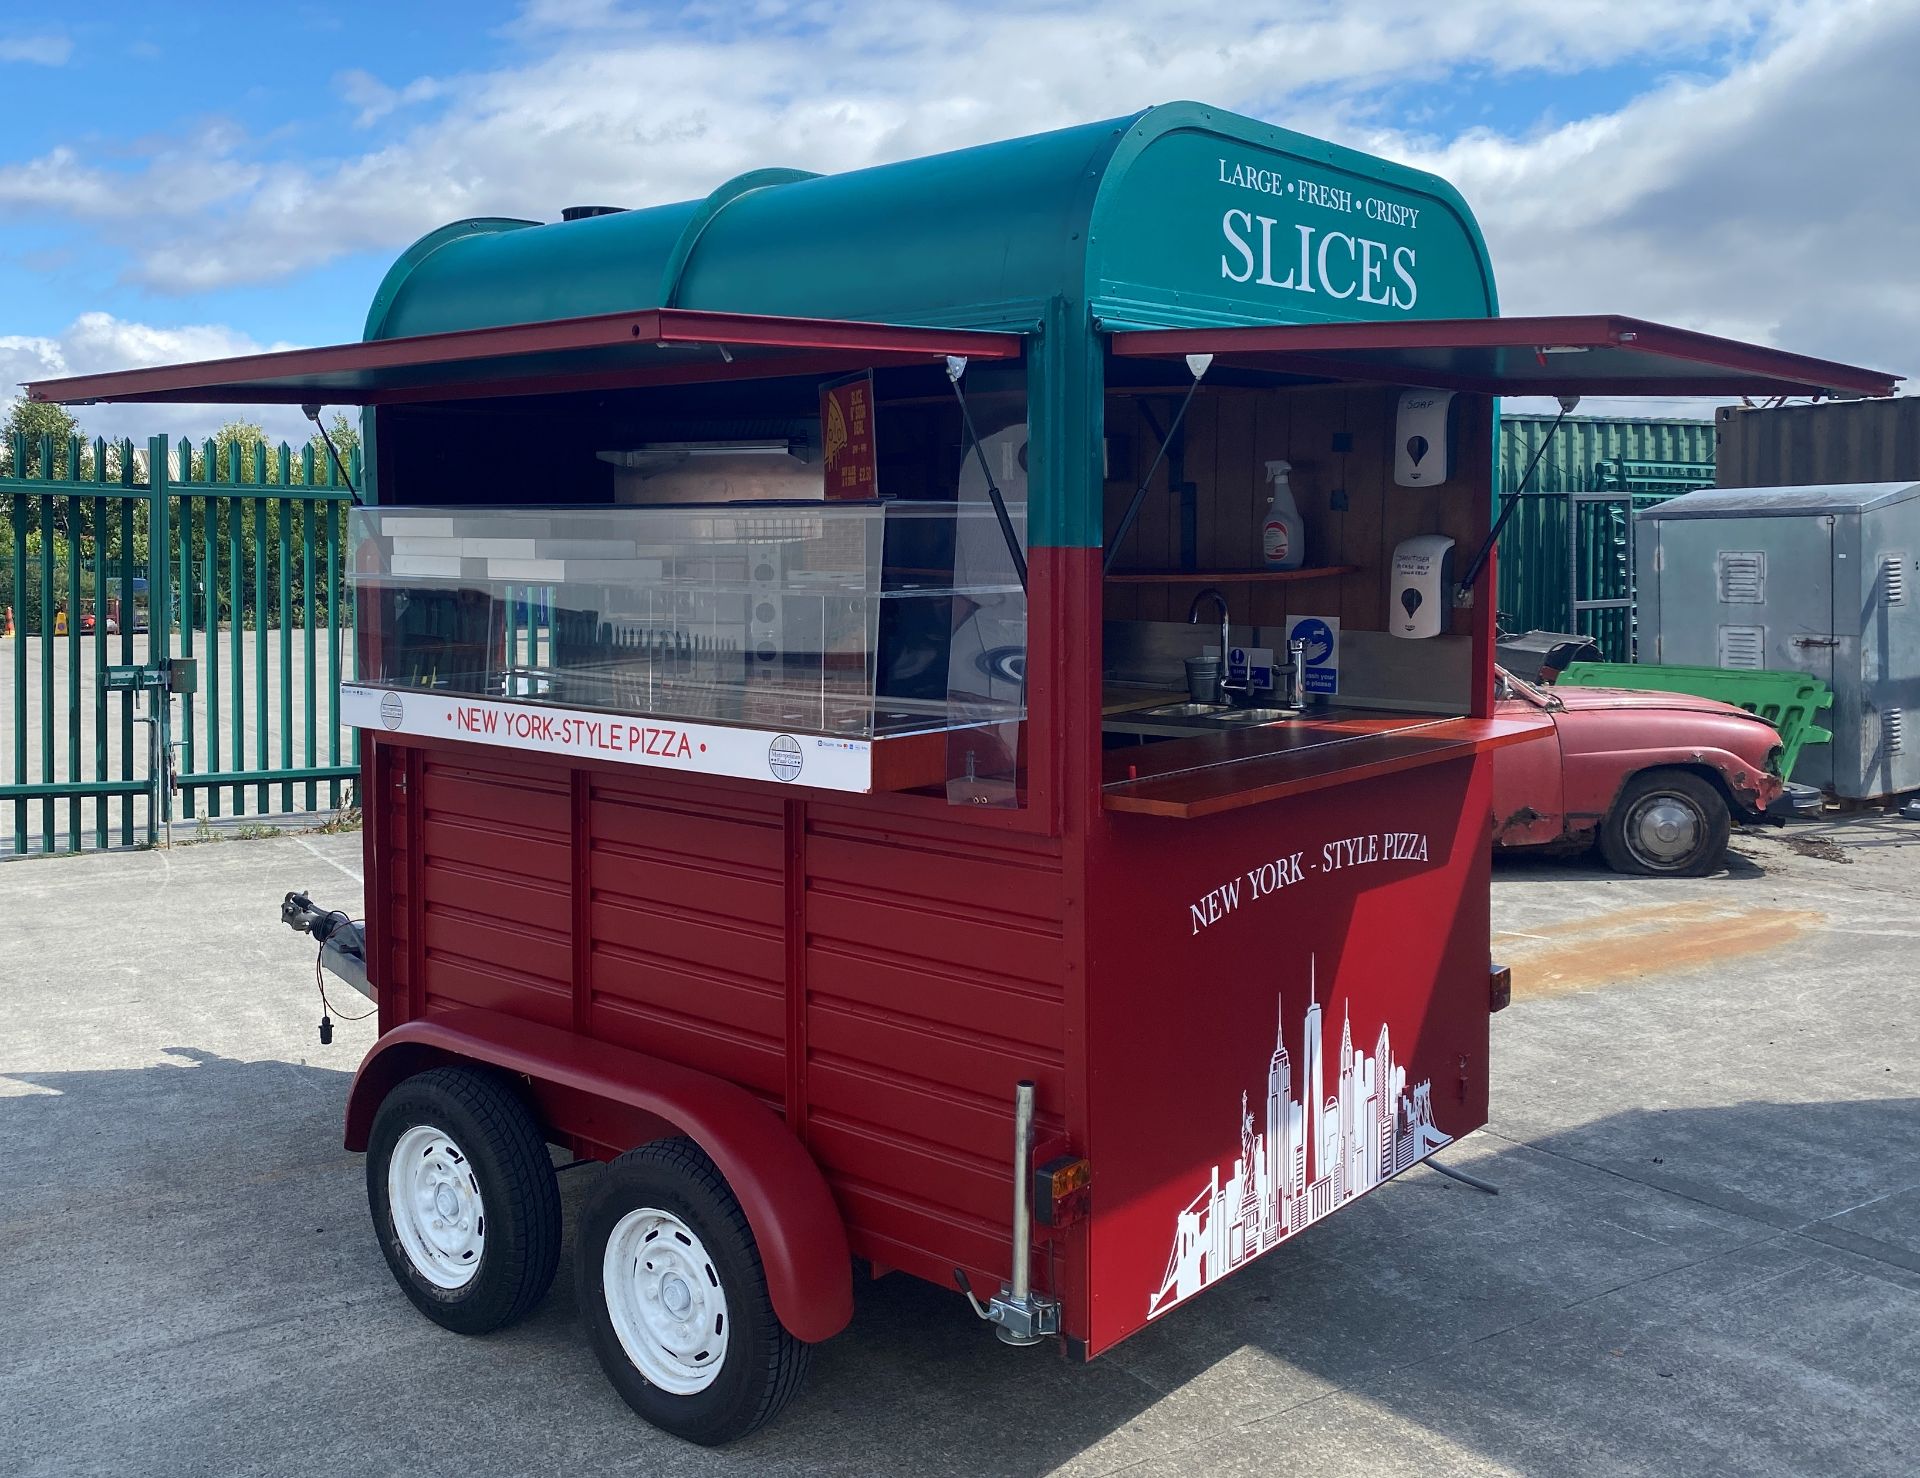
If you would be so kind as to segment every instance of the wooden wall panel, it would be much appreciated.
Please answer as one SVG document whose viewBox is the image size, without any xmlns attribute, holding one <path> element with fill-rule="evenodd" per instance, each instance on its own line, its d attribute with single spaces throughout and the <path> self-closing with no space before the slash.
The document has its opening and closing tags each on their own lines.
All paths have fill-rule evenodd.
<svg viewBox="0 0 1920 1478">
<path fill-rule="evenodd" d="M 1309 566 L 1354 564 L 1355 573 L 1327 581 L 1277 582 L 1219 579 L 1235 623 L 1277 627 L 1296 614 L 1336 615 L 1349 630 L 1385 630 L 1388 571 L 1395 545 L 1415 533 L 1446 533 L 1455 538 L 1462 567 L 1486 528 L 1489 490 L 1491 403 L 1478 398 L 1465 403 L 1455 477 L 1433 489 L 1399 489 L 1391 479 L 1398 387 L 1333 386 L 1303 389 L 1203 388 L 1187 416 L 1182 473 L 1196 486 L 1198 517 L 1195 568 L 1254 571 L 1262 562 L 1257 519 L 1266 504 L 1265 462 L 1282 457 L 1293 465 L 1291 484 L 1306 527 Z M 1115 566 L 1116 571 L 1180 568 L 1180 501 L 1164 469 L 1156 474 L 1141 515 Z M 1106 490 L 1108 529 L 1113 529 L 1159 443 L 1135 395 L 1113 395 L 1106 404 L 1108 433 L 1126 442 L 1128 466 L 1111 465 Z M 1107 620 L 1183 621 L 1197 586 L 1188 585 L 1112 585 L 1105 591 Z M 1150 406 L 1163 427 L 1178 401 L 1155 396 Z M 1450 629 L 1468 630 L 1466 613 L 1460 612 Z"/>
<path fill-rule="evenodd" d="M 1340 608 L 1343 630 L 1386 630 L 1387 575 L 1393 546 L 1403 535 L 1395 531 L 1404 509 L 1396 505 L 1392 468 L 1395 411 L 1398 389 L 1356 388 L 1347 392 L 1346 431 L 1352 443 L 1348 492 L 1353 516 L 1347 560 L 1360 568 L 1342 581 Z"/>
</svg>

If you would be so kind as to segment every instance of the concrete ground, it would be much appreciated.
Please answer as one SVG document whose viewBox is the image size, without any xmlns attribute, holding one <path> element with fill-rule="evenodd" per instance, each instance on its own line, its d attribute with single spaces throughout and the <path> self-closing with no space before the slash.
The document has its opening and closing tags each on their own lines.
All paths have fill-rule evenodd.
<svg viewBox="0 0 1920 1478">
<path fill-rule="evenodd" d="M 1442 1157 L 1501 1186 L 1494 1198 L 1417 1168 L 1084 1368 L 998 1345 L 951 1294 L 897 1276 L 861 1287 L 854 1327 L 819 1350 L 808 1389 L 780 1422 L 722 1453 L 685 1447 L 634 1420 L 600 1376 L 579 1335 L 568 1270 L 526 1324 L 485 1339 L 461 1339 L 423 1321 L 393 1286 L 367 1225 L 360 1160 L 339 1150 L 341 1103 L 372 1024 L 342 1025 L 330 1049 L 317 1045 L 309 950 L 274 921 L 279 894 L 296 885 L 339 907 L 358 899 L 359 838 L 301 837 L 0 865 L 0 1468 L 11 1474 L 882 1473 L 1696 1474 L 1913 1474 L 1920 1464 L 1920 824 L 1870 817 L 1738 838 L 1730 870 L 1698 882 L 1630 882 L 1566 861 L 1501 862 L 1495 870 L 1496 954 L 1516 966 L 1516 1001 L 1495 1023 L 1494 1122 Z M 570 1209 L 598 1170 L 562 1176 Z"/>
</svg>

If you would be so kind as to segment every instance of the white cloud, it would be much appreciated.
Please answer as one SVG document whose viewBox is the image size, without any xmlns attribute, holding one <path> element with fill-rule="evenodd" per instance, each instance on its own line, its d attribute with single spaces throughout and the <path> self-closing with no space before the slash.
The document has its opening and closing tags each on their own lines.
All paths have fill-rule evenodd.
<svg viewBox="0 0 1920 1478">
<path fill-rule="evenodd" d="M 1487 232 L 1507 314 L 1616 310 L 1897 372 L 1920 372 L 1920 283 L 1911 266 L 1920 255 L 1920 195 L 1916 194 L 1911 140 L 1920 133 L 1920 100 L 1910 76 L 1920 49 L 1920 5 L 1866 2 L 1807 9 L 1777 43 L 1715 81 L 1675 80 L 1608 114 L 1522 140 L 1479 131 L 1442 145 L 1382 131 L 1358 142 L 1439 172 L 1462 187 Z"/>
<path fill-rule="evenodd" d="M 218 206 L 259 189 L 270 176 L 261 164 L 240 157 L 245 140 L 230 124 L 207 123 L 180 139 L 145 142 L 133 167 L 107 168 L 86 162 L 75 148 L 59 145 L 38 158 L 0 166 L 0 205 L 98 221 L 139 223 L 143 228 L 156 221 L 175 223 L 204 217 Z"/>
<path fill-rule="evenodd" d="M 677 30 L 662 27 L 657 5 L 627 7 L 608 0 L 531 0 L 514 31 L 532 61 L 496 72 L 391 85 L 363 71 L 344 74 L 337 86 L 363 124 L 434 103 L 433 114 L 377 148 L 315 165 L 284 163 L 248 175 L 235 151 L 215 152 L 199 197 L 171 204 L 161 190 L 140 190 L 139 233 L 126 236 L 136 278 L 176 293 L 285 277 L 353 250 L 390 251 L 445 220 L 477 212 L 550 218 L 575 199 L 643 204 L 701 195 L 732 173 L 774 162 L 833 171 L 1126 112 L 1167 97 L 1192 96 L 1314 127 L 1333 124 L 1347 100 L 1372 87 L 1442 74 L 1454 67 L 1562 72 L 1692 45 L 1742 43 L 1794 0 L 1700 0 L 1681 8 L 1665 0 L 1383 0 L 1361 7 L 1320 0 L 1252 0 L 1226 30 L 1212 0 L 1002 6 L 946 0 L 859 9 L 763 0 L 742 10 L 692 7 Z M 65 152 L 0 175 L 0 205 L 11 199 L 98 219 L 130 213 L 123 199 L 80 160 Z"/>
<path fill-rule="evenodd" d="M 125 320 L 100 311 L 81 314 L 63 333 L 55 337 L 0 335 L 0 418 L 4 418 L 22 383 L 152 365 L 213 359 L 296 346 L 283 343 L 264 344 L 228 326 L 204 324 L 162 328 Z M 311 428 L 296 408 L 185 404 L 103 404 L 73 408 L 87 434 L 114 440 L 131 436 L 142 445 L 151 434 L 202 438 L 223 423 L 240 417 L 262 423 L 271 439 L 303 444 Z"/>
<path fill-rule="evenodd" d="M 336 85 L 343 99 L 358 110 L 356 127 L 366 128 L 396 110 L 433 100 L 446 92 L 446 85 L 433 77 L 419 77 L 400 89 L 392 88 L 364 70 L 355 69 L 340 74 L 336 79 Z"/>
<path fill-rule="evenodd" d="M 0 37 L 0 63 L 17 62 L 56 67 L 64 65 L 72 56 L 73 42 L 65 35 L 43 34 L 30 36 Z"/>
</svg>

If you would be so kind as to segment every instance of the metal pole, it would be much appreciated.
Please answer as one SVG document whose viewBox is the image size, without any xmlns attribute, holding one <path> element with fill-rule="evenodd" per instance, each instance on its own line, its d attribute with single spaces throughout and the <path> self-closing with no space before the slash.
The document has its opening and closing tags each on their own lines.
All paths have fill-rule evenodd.
<svg viewBox="0 0 1920 1478">
<path fill-rule="evenodd" d="M 1021 1080 L 1016 1087 L 1014 1134 L 1014 1179 L 1012 1247 L 1013 1255 L 1010 1287 L 1013 1303 L 1024 1307 L 1030 1294 L 1031 1228 L 1030 1189 L 1035 1085 L 1032 1080 Z"/>
</svg>

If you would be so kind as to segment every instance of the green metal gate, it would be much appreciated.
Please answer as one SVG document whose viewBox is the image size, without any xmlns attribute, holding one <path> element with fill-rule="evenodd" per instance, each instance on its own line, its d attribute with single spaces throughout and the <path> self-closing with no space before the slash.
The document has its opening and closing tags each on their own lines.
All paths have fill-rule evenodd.
<svg viewBox="0 0 1920 1478">
<path fill-rule="evenodd" d="M 10 617 L 16 633 L 0 642 L 0 828 L 14 854 L 150 843 L 163 821 L 340 809 L 356 773 L 352 736 L 339 723 L 338 685 L 351 659 L 345 513 L 352 494 L 311 450 L 226 447 L 155 438 L 147 446 L 21 439 L 12 445 L 12 473 L 0 477 L 0 633 Z M 108 668 L 155 668 L 176 657 L 194 659 L 195 691 L 173 697 L 137 686 L 108 691 Z M 158 763 L 147 726 L 158 714 L 166 704 L 172 764 Z M 357 452 L 348 475 L 360 481 Z"/>
<path fill-rule="evenodd" d="M 1510 417 L 1502 419 L 1499 461 L 1503 493 L 1511 491 L 1543 439 L 1550 438 L 1534 474 L 1533 489 L 1523 493 L 1501 536 L 1498 552 L 1498 607 L 1509 630 L 1545 629 L 1590 634 L 1611 661 L 1631 661 L 1633 654 L 1634 553 L 1632 518 L 1637 511 L 1690 490 L 1714 485 L 1712 422 L 1610 420 L 1572 417 L 1555 426 L 1551 418 Z"/>
</svg>

